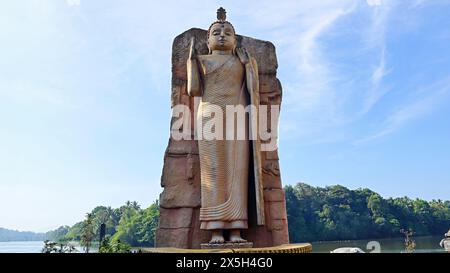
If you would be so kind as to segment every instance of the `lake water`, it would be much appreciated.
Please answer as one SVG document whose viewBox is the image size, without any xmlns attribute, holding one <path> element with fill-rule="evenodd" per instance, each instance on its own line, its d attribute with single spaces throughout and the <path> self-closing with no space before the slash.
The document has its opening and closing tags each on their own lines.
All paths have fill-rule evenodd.
<svg viewBox="0 0 450 273">
<path fill-rule="evenodd" d="M 0 253 L 41 253 L 41 251 L 44 245 L 44 241 L 22 241 L 20 242 L 0 242 Z M 79 246 L 74 247 L 79 251 L 77 252 L 83 252 L 82 248 Z"/>
<path fill-rule="evenodd" d="M 43 247 L 44 243 L 41 241 L 26 241 L 24 242 L 0 242 L 0 253 L 40 253 Z"/>
<path fill-rule="evenodd" d="M 404 251 L 404 238 L 391 238 L 389 239 L 367 240 L 356 240 L 332 242 L 313 242 L 313 253 L 329 253 L 330 251 L 340 247 L 358 247 L 367 252 L 371 252 L 371 250 L 367 248 L 369 242 L 376 242 L 371 244 L 377 247 L 377 243 L 378 241 L 381 253 L 400 253 Z M 44 245 L 42 241 L 29 241 L 27 242 L 0 242 L 0 253 L 40 253 L 43 246 Z M 439 246 L 439 242 L 443 238 L 439 236 L 426 236 L 424 237 L 415 237 L 413 238 L 416 244 L 416 252 L 424 253 L 429 252 L 445 252 L 444 249 Z"/>
<path fill-rule="evenodd" d="M 313 242 L 312 244 L 314 253 L 328 253 L 333 250 L 342 247 L 357 247 L 361 249 L 366 252 L 371 252 L 375 250 L 375 248 L 379 249 L 381 253 L 400 253 L 405 252 L 404 242 L 404 238 L 391 238 L 387 239 L 361 240 L 338 241 L 334 242 L 325 241 L 327 242 Z M 419 253 L 428 253 L 445 252 L 445 250 L 439 246 L 439 243 L 443 237 L 439 236 L 425 236 L 421 237 L 413 237 L 414 242 L 415 240 L 416 247 L 414 252 Z"/>
</svg>

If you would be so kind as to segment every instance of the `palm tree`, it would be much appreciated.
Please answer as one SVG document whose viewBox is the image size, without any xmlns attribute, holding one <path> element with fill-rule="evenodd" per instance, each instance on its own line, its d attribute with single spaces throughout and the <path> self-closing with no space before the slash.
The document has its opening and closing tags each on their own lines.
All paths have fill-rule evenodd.
<svg viewBox="0 0 450 273">
<path fill-rule="evenodd" d="M 94 232 L 93 217 L 92 213 L 88 213 L 87 212 L 85 221 L 83 222 L 83 226 L 81 232 L 81 243 L 84 247 L 86 253 L 89 253 L 89 249 L 90 249 L 93 238 L 95 234 Z"/>
<path fill-rule="evenodd" d="M 136 210 L 140 210 L 141 208 L 139 204 L 135 201 L 134 201 L 131 203 L 131 207 L 135 209 Z"/>
</svg>

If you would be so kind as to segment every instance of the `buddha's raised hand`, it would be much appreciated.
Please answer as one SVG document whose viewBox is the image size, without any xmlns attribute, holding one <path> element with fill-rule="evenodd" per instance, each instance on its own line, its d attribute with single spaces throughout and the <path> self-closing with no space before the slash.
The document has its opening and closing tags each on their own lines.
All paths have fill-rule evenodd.
<svg viewBox="0 0 450 273">
<path fill-rule="evenodd" d="M 196 58 L 195 43 L 195 37 L 192 37 L 190 43 L 189 55 L 188 59 L 191 60 L 195 59 Z"/>
<path fill-rule="evenodd" d="M 236 52 L 240 60 L 243 64 L 247 64 L 248 63 L 250 59 L 250 55 L 246 49 L 244 48 L 238 48 L 237 47 Z"/>
</svg>

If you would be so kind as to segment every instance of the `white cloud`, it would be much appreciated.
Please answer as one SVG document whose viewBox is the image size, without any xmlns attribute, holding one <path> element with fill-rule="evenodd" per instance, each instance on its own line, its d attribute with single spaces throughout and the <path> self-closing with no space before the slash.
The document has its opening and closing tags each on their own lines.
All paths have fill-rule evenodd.
<svg viewBox="0 0 450 273">
<path fill-rule="evenodd" d="M 367 31 L 368 35 L 367 44 L 368 48 L 372 47 L 381 46 L 385 43 L 386 32 L 388 25 L 389 16 L 393 8 L 393 4 L 391 5 L 384 5 L 376 8 L 371 11 L 372 16 L 371 19 L 371 25 L 369 30 Z"/>
<path fill-rule="evenodd" d="M 67 5 L 72 6 L 79 6 L 81 2 L 81 0 L 66 0 Z"/>
<path fill-rule="evenodd" d="M 400 128 L 405 124 L 423 116 L 431 112 L 436 109 L 438 104 L 446 100 L 449 93 L 450 95 L 450 77 L 439 81 L 416 92 L 419 98 L 416 98 L 410 102 L 402 105 L 385 119 L 380 129 L 376 132 L 366 137 L 354 141 L 355 145 L 366 143 L 392 133 Z"/>
<path fill-rule="evenodd" d="M 382 4 L 382 0 L 366 0 L 367 4 L 370 6 L 380 6 Z"/>
<path fill-rule="evenodd" d="M 416 1 L 412 1 L 412 3 L 410 7 L 413 8 L 415 8 L 423 5 L 427 0 L 414 0 Z"/>
<path fill-rule="evenodd" d="M 370 79 L 371 83 L 371 87 L 367 91 L 364 101 L 363 108 L 360 115 L 366 114 L 390 89 L 384 86 L 383 85 L 383 81 L 384 77 L 391 73 L 392 68 L 386 68 L 386 63 L 385 48 L 383 47 L 380 52 L 380 56 L 378 65 L 374 68 Z"/>
<path fill-rule="evenodd" d="M 385 57 L 385 49 L 383 48 L 381 53 L 380 60 L 378 65 L 374 70 L 372 74 L 371 80 L 374 85 L 378 85 L 385 76 L 390 73 L 391 70 L 386 70 Z"/>
<path fill-rule="evenodd" d="M 315 107 L 321 102 L 325 95 L 330 95 L 330 83 L 333 79 L 334 75 L 330 69 L 326 59 L 322 53 L 322 49 L 318 41 L 321 35 L 339 18 L 347 13 L 340 9 L 338 9 L 326 14 L 314 25 L 303 33 L 296 44 L 299 44 L 298 55 L 298 73 L 303 80 L 301 85 L 303 85 L 302 92 L 297 94 L 296 98 L 301 107 L 308 109 Z"/>
<path fill-rule="evenodd" d="M 294 70 L 289 73 L 290 77 L 283 83 L 284 89 L 284 109 L 283 122 L 280 129 L 292 138 L 302 135 L 310 135 L 320 131 L 329 126 L 333 126 L 340 122 L 341 117 L 337 110 L 341 100 L 339 92 L 335 85 L 338 82 L 342 81 L 342 75 L 336 69 L 329 58 L 332 54 L 322 40 L 334 31 L 338 31 L 335 26 L 343 18 L 354 11 L 356 7 L 355 2 L 330 3 L 323 5 L 320 11 L 313 9 L 300 15 L 301 21 L 297 25 L 302 27 L 291 29 L 292 23 L 285 21 L 288 31 L 282 35 L 282 48 L 277 50 L 283 52 L 282 58 L 287 66 L 291 66 Z M 308 11 L 308 7 L 301 7 L 298 9 Z"/>
<path fill-rule="evenodd" d="M 381 0 L 380 2 L 377 8 L 371 11 L 371 23 L 369 27 L 366 31 L 362 30 L 362 31 L 367 33 L 365 40 L 366 44 L 364 50 L 369 59 L 374 59 L 371 61 L 375 63 L 370 75 L 369 81 L 370 85 L 363 92 L 364 96 L 361 109 L 358 114 L 359 117 L 362 117 L 370 111 L 383 97 L 390 89 L 383 84 L 384 79 L 393 69 L 387 66 L 387 57 L 386 59 L 388 45 L 387 44 L 386 38 L 389 25 L 390 16 L 395 3 L 392 1 L 385 5 L 381 6 Z M 380 56 L 377 58 L 369 57 L 371 56 Z"/>
</svg>

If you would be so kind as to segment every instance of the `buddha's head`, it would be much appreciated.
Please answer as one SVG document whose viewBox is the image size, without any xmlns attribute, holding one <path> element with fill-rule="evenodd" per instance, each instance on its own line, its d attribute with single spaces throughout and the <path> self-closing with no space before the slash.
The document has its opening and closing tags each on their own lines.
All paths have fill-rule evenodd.
<svg viewBox="0 0 450 273">
<path fill-rule="evenodd" d="M 234 28 L 230 22 L 226 21 L 225 11 L 223 8 L 219 8 L 217 12 L 217 18 L 218 20 L 211 25 L 208 31 L 207 45 L 210 53 L 214 51 L 230 51 L 234 53 L 237 43 L 235 32 Z"/>
</svg>

